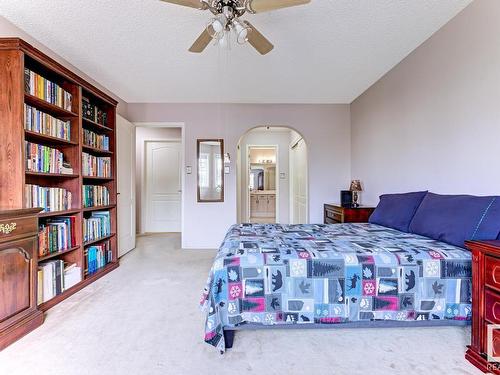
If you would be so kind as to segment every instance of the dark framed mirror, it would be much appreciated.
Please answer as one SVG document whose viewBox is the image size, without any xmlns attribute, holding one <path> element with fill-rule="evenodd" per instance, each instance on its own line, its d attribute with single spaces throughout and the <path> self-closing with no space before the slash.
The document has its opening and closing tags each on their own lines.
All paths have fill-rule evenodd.
<svg viewBox="0 0 500 375">
<path fill-rule="evenodd" d="M 224 202 L 224 143 L 222 139 L 199 139 L 197 142 L 197 196 L 198 202 Z"/>
</svg>

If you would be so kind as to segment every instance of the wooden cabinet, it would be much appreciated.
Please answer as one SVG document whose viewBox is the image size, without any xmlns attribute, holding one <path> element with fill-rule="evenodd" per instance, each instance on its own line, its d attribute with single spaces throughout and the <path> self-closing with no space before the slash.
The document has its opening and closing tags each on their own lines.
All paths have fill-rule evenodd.
<svg viewBox="0 0 500 375">
<path fill-rule="evenodd" d="M 250 201 L 251 217 L 256 218 L 274 218 L 276 215 L 276 194 L 260 194 L 251 193 L 250 197 Z"/>
<path fill-rule="evenodd" d="M 472 328 L 471 343 L 466 351 L 465 358 L 478 368 L 484 372 L 500 374 L 500 363 L 488 360 L 488 347 L 493 357 L 500 357 L 500 329 L 491 329 L 491 338 L 488 340 L 488 327 L 492 324 L 500 324 L 500 241 L 471 241 L 466 243 L 467 247 L 472 251 Z"/>
<path fill-rule="evenodd" d="M 38 220 L 37 215 L 40 209 L 21 209 L 23 210 L 0 211 L 0 350 L 23 336 L 43 323 L 43 313 L 37 309 L 36 300 L 37 282 L 36 278 L 37 266 L 37 236 Z"/>
<path fill-rule="evenodd" d="M 360 223 L 367 222 L 374 210 L 373 207 L 358 206 L 360 207 L 343 207 L 339 205 L 333 204 L 324 204 L 324 223 L 327 224 L 352 223 Z"/>
</svg>

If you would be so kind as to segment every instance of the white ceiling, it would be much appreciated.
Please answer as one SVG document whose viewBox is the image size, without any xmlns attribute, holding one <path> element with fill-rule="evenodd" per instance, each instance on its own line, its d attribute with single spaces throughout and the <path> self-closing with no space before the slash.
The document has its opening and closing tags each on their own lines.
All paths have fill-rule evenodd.
<svg viewBox="0 0 500 375">
<path fill-rule="evenodd" d="M 202 55 L 191 54 L 187 50 L 209 21 L 210 13 L 151 0 L 0 0 L 0 14 L 36 38 L 129 103 L 138 102 L 330 103 L 350 103 L 473 0 L 314 0 L 308 5 L 245 17 L 275 44 L 275 50 L 266 56 L 261 56 L 249 46 L 236 46 L 228 54 L 211 45 Z"/>
</svg>

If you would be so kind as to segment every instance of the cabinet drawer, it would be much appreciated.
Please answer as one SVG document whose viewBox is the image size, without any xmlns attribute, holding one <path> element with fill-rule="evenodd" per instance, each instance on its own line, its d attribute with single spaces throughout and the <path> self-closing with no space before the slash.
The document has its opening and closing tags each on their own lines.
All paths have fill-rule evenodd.
<svg viewBox="0 0 500 375">
<path fill-rule="evenodd" d="M 490 287 L 496 289 L 500 291 L 500 259 L 488 256 L 485 256 L 485 284 Z"/>
<path fill-rule="evenodd" d="M 337 222 L 342 222 L 343 220 L 343 216 L 340 212 L 327 209 L 326 212 L 326 218 Z"/>
<path fill-rule="evenodd" d="M 329 218 L 325 218 L 325 224 L 339 224 L 342 222 L 334 220 Z"/>
<path fill-rule="evenodd" d="M 483 328 L 484 330 L 484 346 L 482 349 L 483 352 L 486 353 L 488 352 L 488 346 L 490 346 L 491 353 L 493 357 L 500 357 L 500 329 L 492 329 L 491 334 L 491 338 L 489 341 L 488 336 L 488 324 L 485 324 Z"/>
<path fill-rule="evenodd" d="M 38 231 L 38 222 L 36 216 L 30 217 L 24 217 L 13 219 L 8 219 L 0 220 L 0 242 L 12 240 L 20 237 L 24 237 L 30 235 L 37 235 Z"/>
<path fill-rule="evenodd" d="M 485 319 L 492 323 L 496 324 L 500 324 L 500 294 L 494 292 L 489 290 L 485 290 L 485 309 L 484 313 Z"/>
</svg>

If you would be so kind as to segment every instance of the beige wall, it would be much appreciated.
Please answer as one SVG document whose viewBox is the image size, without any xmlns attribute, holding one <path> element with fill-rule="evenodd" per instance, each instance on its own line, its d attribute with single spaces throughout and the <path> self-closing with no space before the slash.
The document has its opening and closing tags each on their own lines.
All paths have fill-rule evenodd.
<svg viewBox="0 0 500 375">
<path fill-rule="evenodd" d="M 142 209 L 145 197 L 142 187 L 146 185 L 144 183 L 145 175 L 144 167 L 145 165 L 145 142 L 148 141 L 171 140 L 181 140 L 181 128 L 162 128 L 137 126 L 136 129 L 136 224 L 136 230 L 139 234 L 144 232 L 143 221 L 141 217 Z"/>
<path fill-rule="evenodd" d="M 13 24 L 4 17 L 0 16 L 0 37 L 17 37 L 21 38 L 50 57 L 86 80 L 93 85 L 112 97 L 119 102 L 118 104 L 117 113 L 126 118 L 127 112 L 127 103 L 117 96 L 95 81 L 90 77 L 57 54 L 25 32 Z"/>
<path fill-rule="evenodd" d="M 129 120 L 133 122 L 179 122 L 184 124 L 185 155 L 185 165 L 194 167 L 191 175 L 184 173 L 183 208 L 183 248 L 218 248 L 229 226 L 237 222 L 237 190 L 236 165 L 237 144 L 242 136 L 249 130 L 258 126 L 288 126 L 302 134 L 307 143 L 309 156 L 309 219 L 311 223 L 318 223 L 323 221 L 323 204 L 329 201 L 338 200 L 338 192 L 348 185 L 350 177 L 350 122 L 349 105 L 300 105 L 212 104 L 129 104 L 128 111 Z M 198 138 L 202 139 L 215 138 L 224 138 L 225 151 L 232 155 L 231 173 L 225 176 L 225 201 L 221 203 L 197 203 L 196 194 L 196 142 Z"/>
<path fill-rule="evenodd" d="M 361 195 L 364 203 L 377 203 L 379 194 L 383 193 L 427 189 L 442 193 L 500 194 L 500 59 L 500 0 L 477 0 L 351 104 L 352 150 L 352 177 L 362 179 L 366 191 Z"/>
</svg>

